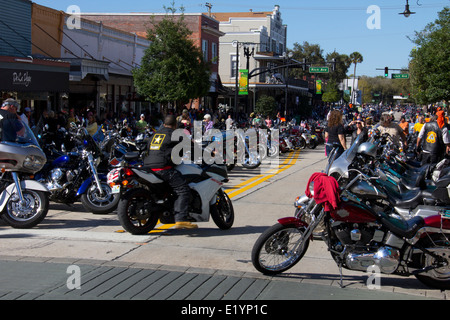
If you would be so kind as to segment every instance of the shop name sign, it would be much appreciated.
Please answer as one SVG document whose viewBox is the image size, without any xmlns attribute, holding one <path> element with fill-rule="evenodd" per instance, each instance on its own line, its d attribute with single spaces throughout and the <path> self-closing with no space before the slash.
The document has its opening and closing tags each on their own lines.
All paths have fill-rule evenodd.
<svg viewBox="0 0 450 320">
<path fill-rule="evenodd" d="M 27 87 L 31 84 L 32 80 L 32 78 L 29 72 L 13 72 L 12 76 L 13 80 L 13 85 L 21 85 Z"/>
</svg>

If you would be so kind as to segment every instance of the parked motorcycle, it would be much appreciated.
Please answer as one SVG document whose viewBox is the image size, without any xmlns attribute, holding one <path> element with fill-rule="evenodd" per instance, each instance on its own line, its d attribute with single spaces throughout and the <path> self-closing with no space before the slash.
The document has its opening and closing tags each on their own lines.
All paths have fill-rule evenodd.
<svg viewBox="0 0 450 320">
<path fill-rule="evenodd" d="M 342 268 L 365 272 L 373 268 L 383 274 L 394 274 L 404 276 L 414 275 L 421 282 L 433 288 L 450 289 L 450 214 L 450 210 L 442 209 L 435 214 L 424 217 L 417 216 L 407 219 L 394 214 L 389 214 L 370 205 L 355 195 L 355 190 L 362 194 L 366 188 L 366 184 L 359 184 L 359 177 L 353 179 L 338 193 L 333 194 L 338 202 L 326 210 L 323 201 L 324 195 L 319 193 L 324 184 L 338 185 L 336 180 L 328 175 L 336 153 L 334 148 L 326 173 L 317 175 L 315 180 L 310 183 L 305 196 L 297 198 L 295 216 L 279 219 L 278 223 L 266 230 L 258 239 L 253 248 L 251 257 L 254 267 L 262 273 L 271 275 L 283 272 L 291 268 L 300 261 L 305 254 L 315 229 L 322 223 L 325 227 L 322 237 L 341 272 L 341 286 L 342 284 Z M 368 185 L 380 177 L 371 177 L 365 181 Z"/>
<path fill-rule="evenodd" d="M 36 174 L 35 179 L 45 185 L 50 192 L 50 200 L 58 203 L 62 203 L 70 205 L 80 200 L 85 209 L 95 214 L 106 214 L 115 210 L 120 199 L 118 195 L 112 194 L 111 189 L 106 180 L 106 174 L 99 174 L 98 169 L 101 159 L 101 153 L 97 144 L 87 132 L 84 127 L 76 128 L 76 132 L 72 135 L 72 139 L 76 141 L 77 148 L 76 151 L 64 152 L 59 152 L 49 146 L 46 150 L 52 150 L 52 157 L 42 170 Z"/>
<path fill-rule="evenodd" d="M 40 183 L 29 178 L 42 168 L 46 162 L 46 157 L 39 145 L 31 129 L 23 122 L 17 119 L 13 127 L 15 130 L 20 129 L 13 141 L 0 141 L 0 165 L 1 169 L 0 188 L 1 192 L 0 197 L 0 216 L 7 224 L 14 228 L 31 228 L 37 225 L 46 217 L 49 207 L 49 198 L 48 189 Z"/>
<path fill-rule="evenodd" d="M 169 185 L 156 176 L 151 169 L 147 170 L 143 167 L 135 167 L 127 165 L 126 161 L 122 161 L 122 166 L 112 170 L 108 175 L 108 182 L 112 188 L 114 194 L 122 194 L 117 213 L 120 223 L 125 230 L 136 235 L 146 234 L 154 228 L 159 220 L 163 224 L 174 224 L 173 208 L 175 200 L 175 196 Z M 191 201 L 189 207 L 189 215 L 193 221 L 202 222 L 209 221 L 210 216 L 218 227 L 223 230 L 231 228 L 234 222 L 234 209 L 231 201 L 222 188 L 222 184 L 228 181 L 226 166 L 216 164 L 201 166 L 194 164 L 181 164 L 175 167 L 184 177 L 189 184 L 191 191 Z M 128 154 L 125 159 L 132 161 L 137 154 Z"/>
</svg>

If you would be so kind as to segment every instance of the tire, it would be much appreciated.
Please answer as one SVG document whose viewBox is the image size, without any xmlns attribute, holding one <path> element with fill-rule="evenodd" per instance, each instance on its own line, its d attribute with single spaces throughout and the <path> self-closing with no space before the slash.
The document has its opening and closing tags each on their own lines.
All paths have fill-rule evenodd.
<svg viewBox="0 0 450 320">
<path fill-rule="evenodd" d="M 305 140 L 302 138 L 300 138 L 299 147 L 301 149 L 305 149 L 307 145 Z"/>
<path fill-rule="evenodd" d="M 304 230 L 291 225 L 284 226 L 278 223 L 268 229 L 258 238 L 253 247 L 251 255 L 252 263 L 257 270 L 266 275 L 275 275 L 283 272 L 291 268 L 301 260 L 308 248 L 309 244 L 309 239 L 302 239 Z M 288 251 L 294 246 L 297 245 L 298 241 L 301 241 L 303 245 L 301 252 L 292 252 Z"/>
<path fill-rule="evenodd" d="M 212 219 L 218 227 L 222 230 L 227 230 L 231 228 L 234 222 L 234 209 L 231 201 L 227 194 L 221 189 L 220 189 L 216 195 L 216 203 L 210 207 L 210 213 Z"/>
<path fill-rule="evenodd" d="M 2 217 L 5 222 L 13 228 L 22 229 L 27 229 L 32 228 L 39 224 L 47 215 L 49 208 L 49 196 L 46 192 L 24 189 L 22 193 L 28 205 L 24 208 L 20 207 L 20 201 L 15 193 L 10 197 L 2 213 Z"/>
<path fill-rule="evenodd" d="M 415 275 L 418 280 L 424 284 L 432 288 L 443 290 L 450 290 L 450 267 L 448 263 L 447 266 L 442 267 L 435 269 L 429 270 L 427 273 Z M 424 246 L 429 250 L 445 258 L 449 261 L 450 259 L 450 242 L 442 235 L 434 235 L 431 242 L 429 238 Z M 424 253 L 421 253 L 419 259 L 421 268 L 426 268 L 432 266 L 437 261 L 432 257 Z"/>
<path fill-rule="evenodd" d="M 150 194 L 149 191 L 141 188 L 136 189 L 133 189 L 125 193 L 119 203 L 117 211 L 118 220 L 123 228 L 128 232 L 134 235 L 143 235 L 147 234 L 152 230 L 153 230 L 157 223 L 160 215 L 150 210 L 154 203 Z"/>
<path fill-rule="evenodd" d="M 261 159 L 259 154 L 257 151 L 253 151 L 253 160 L 255 160 L 253 163 L 250 159 L 250 155 L 246 152 L 245 153 L 243 156 L 242 162 L 242 166 L 247 169 L 254 169 L 258 168 L 261 164 Z"/>
<path fill-rule="evenodd" d="M 94 214 L 107 214 L 112 212 L 117 209 L 118 204 L 120 200 L 120 194 L 111 194 L 111 188 L 105 181 L 100 181 L 102 188 L 106 195 L 102 196 L 99 193 L 95 182 L 94 181 L 84 194 L 82 194 L 80 199 L 84 208 L 88 211 Z"/>
<path fill-rule="evenodd" d="M 311 140 L 309 144 L 308 143 L 308 148 L 310 149 L 314 149 L 316 148 L 318 144 L 316 140 Z"/>
</svg>

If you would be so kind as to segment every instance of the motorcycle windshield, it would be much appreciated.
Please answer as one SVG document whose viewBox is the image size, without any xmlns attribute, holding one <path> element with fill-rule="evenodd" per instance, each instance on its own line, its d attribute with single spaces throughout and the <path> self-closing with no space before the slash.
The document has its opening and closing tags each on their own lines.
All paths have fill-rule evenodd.
<svg viewBox="0 0 450 320">
<path fill-rule="evenodd" d="M 40 147 L 38 142 L 33 132 L 26 123 L 21 120 L 17 118 L 18 119 L 2 119 L 2 142 L 19 144 L 22 145 L 34 145 Z"/>
</svg>

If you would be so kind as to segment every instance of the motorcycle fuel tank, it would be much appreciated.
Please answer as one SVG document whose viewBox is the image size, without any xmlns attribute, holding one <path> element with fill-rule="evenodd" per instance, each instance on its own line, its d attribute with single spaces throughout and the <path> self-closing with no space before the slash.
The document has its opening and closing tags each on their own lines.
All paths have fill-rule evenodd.
<svg viewBox="0 0 450 320">
<path fill-rule="evenodd" d="M 339 205 L 338 205 L 337 209 L 331 212 L 331 218 L 337 221 L 348 223 L 363 223 L 376 222 L 376 216 L 366 208 L 363 206 L 352 202 L 348 202 L 343 199 Z"/>
</svg>

